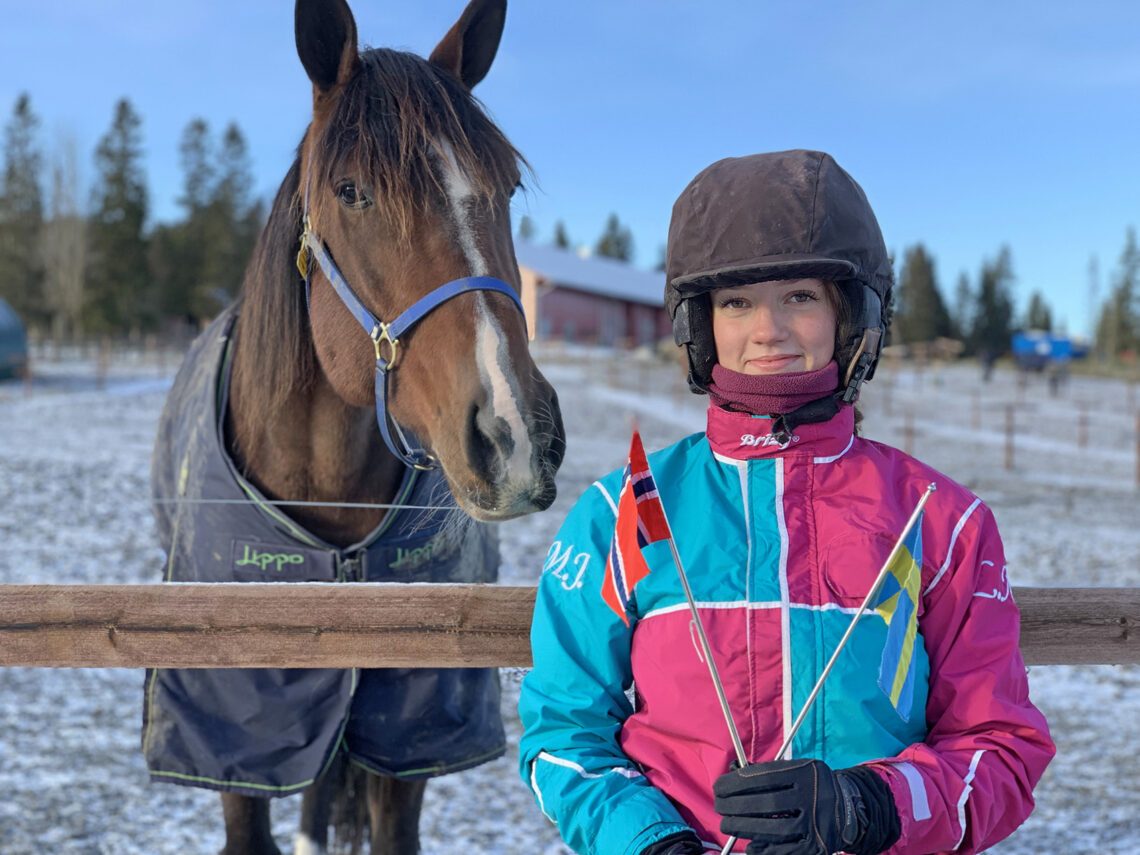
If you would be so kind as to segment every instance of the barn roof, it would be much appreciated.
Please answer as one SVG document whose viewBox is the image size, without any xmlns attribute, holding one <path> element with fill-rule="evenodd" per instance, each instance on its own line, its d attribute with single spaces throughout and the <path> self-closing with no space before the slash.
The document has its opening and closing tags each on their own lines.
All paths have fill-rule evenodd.
<svg viewBox="0 0 1140 855">
<path fill-rule="evenodd" d="M 520 266 L 528 268 L 550 283 L 559 286 L 627 301 L 663 307 L 664 273 L 641 270 L 621 261 L 597 256 L 583 258 L 573 251 L 519 240 L 515 245 L 516 255 Z"/>
</svg>

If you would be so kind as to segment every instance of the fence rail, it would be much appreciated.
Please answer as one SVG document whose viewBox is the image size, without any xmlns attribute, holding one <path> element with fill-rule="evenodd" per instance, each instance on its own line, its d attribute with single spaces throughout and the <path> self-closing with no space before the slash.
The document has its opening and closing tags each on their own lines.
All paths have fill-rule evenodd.
<svg viewBox="0 0 1140 855">
<path fill-rule="evenodd" d="M 531 665 L 529 630 L 535 591 L 533 587 L 425 584 L 157 584 L 153 585 L 0 585 L 0 666 L 91 668 L 196 667 L 466 667 Z M 1014 593 L 1022 613 L 1021 646 L 1027 664 L 1140 664 L 1140 588 L 1017 588 Z"/>
</svg>

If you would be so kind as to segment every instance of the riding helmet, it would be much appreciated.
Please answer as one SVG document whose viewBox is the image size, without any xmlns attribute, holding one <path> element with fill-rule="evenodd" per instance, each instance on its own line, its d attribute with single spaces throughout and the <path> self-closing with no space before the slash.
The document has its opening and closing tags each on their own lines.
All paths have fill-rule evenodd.
<svg viewBox="0 0 1140 855">
<path fill-rule="evenodd" d="M 665 303 L 672 318 L 675 342 L 687 350 L 690 387 L 697 392 L 706 391 L 717 356 L 712 332 L 710 291 L 720 288 L 788 278 L 816 278 L 835 282 L 848 305 L 851 322 L 837 348 L 842 403 L 855 401 L 861 383 L 873 376 L 889 320 L 888 310 L 893 282 L 892 268 L 878 223 L 861 187 L 830 155 L 817 151 L 795 150 L 719 160 L 700 172 L 681 193 L 673 208 L 667 248 Z"/>
</svg>

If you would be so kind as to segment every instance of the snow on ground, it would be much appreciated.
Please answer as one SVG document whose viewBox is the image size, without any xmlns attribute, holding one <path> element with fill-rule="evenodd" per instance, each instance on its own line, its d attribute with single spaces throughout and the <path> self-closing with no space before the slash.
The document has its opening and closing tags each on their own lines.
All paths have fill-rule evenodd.
<svg viewBox="0 0 1140 855">
<path fill-rule="evenodd" d="M 1013 585 L 1140 586 L 1140 503 L 1136 486 L 1135 389 L 1119 382 L 1077 378 L 1055 399 L 1039 380 L 1021 389 L 1013 374 L 999 372 L 984 386 L 974 365 L 922 370 L 884 365 L 864 395 L 865 434 L 912 451 L 978 493 L 995 511 L 1005 540 Z M 154 365 L 137 358 L 114 363 L 104 383 L 96 383 L 94 364 L 73 357 L 59 363 L 38 363 L 34 385 L 0 382 L 0 583 L 103 583 L 158 582 L 161 565 L 148 504 L 148 466 L 155 425 L 173 364 Z M 187 788 L 148 784 L 139 748 L 142 673 L 132 670 L 0 669 L 0 854 L 137 855 L 216 852 L 223 843 L 217 794 Z M 1140 668 L 1050 666 L 1031 669 L 1032 696 L 1049 718 L 1060 752 L 1037 791 L 1038 809 L 1022 829 L 995 852 L 1140 853 L 1140 807 L 1136 795 Z M 637 356 L 550 347 L 537 356 L 560 395 L 570 443 L 551 511 L 502 525 L 504 584 L 534 584 L 550 540 L 572 502 L 596 477 L 623 463 L 631 417 L 636 417 L 649 448 L 660 447 L 704 426 L 703 400 L 686 392 L 678 368 Z M 422 824 L 425 853 L 477 852 L 558 855 L 566 851 L 517 776 L 514 748 L 501 760 L 429 783 Z M 300 798 L 275 801 L 275 830 L 284 852 L 290 851 Z M 504 714 L 513 747 L 520 731 L 515 707 L 520 672 L 503 672 Z M 1015 405 L 1017 437 L 1013 472 L 1003 469 L 1005 405 Z M 1087 448 L 1080 448 L 1079 412 L 1088 409 Z"/>
</svg>

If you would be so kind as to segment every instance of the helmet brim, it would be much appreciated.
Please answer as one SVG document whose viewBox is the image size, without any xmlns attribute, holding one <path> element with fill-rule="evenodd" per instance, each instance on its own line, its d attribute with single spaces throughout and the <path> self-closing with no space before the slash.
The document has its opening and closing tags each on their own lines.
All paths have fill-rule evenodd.
<svg viewBox="0 0 1140 855">
<path fill-rule="evenodd" d="M 824 280 L 839 281 L 859 278 L 857 266 L 843 259 L 801 254 L 787 254 L 775 259 L 770 258 L 692 273 L 674 278 L 669 285 L 682 295 L 689 296 L 727 287 L 735 287 L 773 280 L 814 278 Z"/>
</svg>

